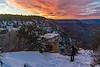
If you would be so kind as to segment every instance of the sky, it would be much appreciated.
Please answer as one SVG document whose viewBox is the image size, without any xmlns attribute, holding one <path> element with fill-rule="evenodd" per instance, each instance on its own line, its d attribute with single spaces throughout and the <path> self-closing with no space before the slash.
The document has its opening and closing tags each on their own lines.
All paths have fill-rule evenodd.
<svg viewBox="0 0 100 67">
<path fill-rule="evenodd" d="M 30 15 L 32 14 L 23 9 L 18 8 L 13 5 L 8 4 L 7 1 L 9 0 L 0 0 L 0 14 L 21 14 L 26 15 Z"/>
<path fill-rule="evenodd" d="M 100 0 L 0 0 L 0 14 L 16 14 L 31 15 L 36 15 L 43 16 L 48 18 L 57 19 L 100 19 Z"/>
</svg>

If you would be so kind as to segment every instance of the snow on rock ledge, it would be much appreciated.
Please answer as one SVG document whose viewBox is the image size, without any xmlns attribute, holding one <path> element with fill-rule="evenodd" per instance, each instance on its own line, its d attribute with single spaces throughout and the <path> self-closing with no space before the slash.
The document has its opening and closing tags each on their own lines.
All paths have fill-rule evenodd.
<svg viewBox="0 0 100 67">
<path fill-rule="evenodd" d="M 10 65 L 10 67 L 24 67 L 24 64 L 28 65 L 30 67 L 91 67 L 90 64 L 93 58 L 91 58 L 89 54 L 80 53 L 79 55 L 75 57 L 75 61 L 74 62 L 70 62 L 70 57 L 68 56 L 63 56 L 57 53 L 44 53 L 42 54 L 38 52 L 26 51 L 28 52 L 23 51 L 21 52 L 12 52 L 3 54 L 3 58 L 2 59 L 4 63 Z M 100 67 L 99 65 L 98 67 Z"/>
</svg>

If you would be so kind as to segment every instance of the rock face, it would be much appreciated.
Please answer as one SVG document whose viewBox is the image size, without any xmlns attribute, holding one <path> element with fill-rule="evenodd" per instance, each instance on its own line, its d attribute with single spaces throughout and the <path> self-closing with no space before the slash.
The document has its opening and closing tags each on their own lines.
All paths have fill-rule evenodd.
<svg viewBox="0 0 100 67">
<path fill-rule="evenodd" d="M 64 35 L 61 35 L 62 31 L 61 28 L 54 24 L 54 21 L 52 20 L 41 17 L 36 17 L 30 16 L 26 17 L 28 16 L 9 16 L 9 18 L 6 18 L 2 16 L 0 16 L 0 31 L 1 29 L 0 36 L 0 47 L 2 47 L 2 51 L 6 52 L 7 51 L 17 51 L 28 50 L 25 48 L 25 44 L 24 39 L 20 40 L 18 38 L 18 34 L 17 36 L 18 31 L 21 27 L 21 26 L 25 25 L 34 24 L 38 27 L 40 27 L 47 32 L 46 33 L 45 35 L 48 34 L 54 34 L 51 36 L 47 35 L 51 38 L 48 38 L 49 42 L 49 44 L 53 46 L 51 53 L 52 52 L 58 52 L 59 50 L 59 42 L 60 40 L 59 39 Z M 6 32 L 3 31 L 5 30 Z"/>
<path fill-rule="evenodd" d="M 57 20 L 55 21 L 57 25 L 61 26 L 65 32 L 68 32 L 71 36 L 72 37 L 74 38 L 82 41 L 83 46 L 88 47 L 92 46 L 91 45 L 91 41 L 93 37 L 95 31 L 100 30 L 100 20 L 98 19 L 92 19 L 90 20 Z"/>
</svg>

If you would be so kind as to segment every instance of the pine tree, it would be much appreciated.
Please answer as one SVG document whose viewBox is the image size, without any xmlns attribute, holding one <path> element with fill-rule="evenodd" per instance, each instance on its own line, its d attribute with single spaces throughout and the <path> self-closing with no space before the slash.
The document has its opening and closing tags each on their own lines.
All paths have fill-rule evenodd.
<svg viewBox="0 0 100 67">
<path fill-rule="evenodd" d="M 40 50 L 40 47 L 43 46 L 42 42 L 44 41 L 40 41 L 43 39 L 41 39 L 41 35 L 45 34 L 45 31 L 39 26 L 35 24 L 31 24 L 29 25 L 23 25 L 18 32 L 18 35 L 19 39 L 24 39 L 25 43 L 24 47 L 25 45 L 25 48 L 28 48 L 30 50 Z"/>
</svg>

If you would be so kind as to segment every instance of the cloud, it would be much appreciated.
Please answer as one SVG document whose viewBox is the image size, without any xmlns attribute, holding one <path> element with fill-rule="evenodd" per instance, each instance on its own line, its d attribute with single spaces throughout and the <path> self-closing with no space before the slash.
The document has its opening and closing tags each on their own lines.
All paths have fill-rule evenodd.
<svg viewBox="0 0 100 67">
<path fill-rule="evenodd" d="M 7 0 L 7 2 L 8 4 L 13 6 L 17 8 L 18 8 L 28 11 L 33 14 L 36 15 L 44 16 L 44 17 L 56 19 L 83 19 L 90 18 L 88 19 L 96 18 L 100 18 L 100 13 L 99 15 L 100 11 L 100 1 L 98 0 L 93 1 L 95 0 L 80 0 L 82 1 L 78 0 Z"/>
</svg>

